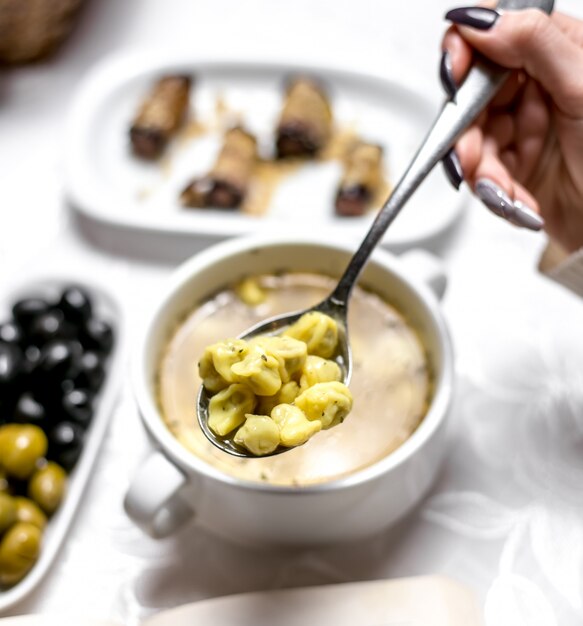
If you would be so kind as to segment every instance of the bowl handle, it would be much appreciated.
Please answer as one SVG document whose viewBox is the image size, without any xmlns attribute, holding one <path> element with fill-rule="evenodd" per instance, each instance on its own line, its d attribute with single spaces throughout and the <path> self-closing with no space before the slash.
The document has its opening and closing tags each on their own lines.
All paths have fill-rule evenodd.
<svg viewBox="0 0 583 626">
<path fill-rule="evenodd" d="M 440 301 L 443 298 L 447 284 L 447 275 L 442 261 L 437 257 L 430 253 L 423 250 L 415 249 L 398 256 L 403 265 L 406 273 L 426 284 Z"/>
<path fill-rule="evenodd" d="M 179 492 L 187 483 L 187 477 L 159 451 L 152 453 L 138 470 L 124 499 L 124 508 L 129 517 L 143 530 L 149 535 L 155 538 L 166 537 L 174 532 L 194 515 L 194 511 L 181 499 Z"/>
</svg>

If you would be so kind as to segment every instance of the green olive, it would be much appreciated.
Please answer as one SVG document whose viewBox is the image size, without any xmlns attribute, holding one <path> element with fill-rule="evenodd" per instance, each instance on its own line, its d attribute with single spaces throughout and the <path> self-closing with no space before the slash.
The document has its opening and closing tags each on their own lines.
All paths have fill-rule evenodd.
<svg viewBox="0 0 583 626">
<path fill-rule="evenodd" d="M 32 476 L 29 482 L 28 489 L 28 495 L 47 515 L 51 515 L 59 506 L 63 497 L 65 490 L 67 476 L 65 470 L 54 462 L 48 462 L 45 466 L 37 470 Z"/>
<path fill-rule="evenodd" d="M 0 457 L 2 465 L 7 475 L 22 479 L 28 478 L 35 469 L 38 462 L 47 452 L 48 444 L 47 438 L 43 431 L 37 426 L 25 424 L 26 425 L 8 424 L 0 428 Z"/>
<path fill-rule="evenodd" d="M 15 435 L 19 428 L 19 424 L 8 424 L 6 425 L 0 426 L 0 462 L 3 463 L 4 458 L 9 452 L 13 445 L 11 445 Z"/>
<path fill-rule="evenodd" d="M 39 556 L 42 533 L 37 527 L 31 524 L 20 522 L 12 526 L 6 533 L 0 543 L 0 585 L 11 585 L 17 583 L 25 576 L 35 563 Z"/>
<path fill-rule="evenodd" d="M 13 498 L 7 494 L 4 493 L 0 493 L 0 536 L 17 521 L 17 509 L 16 504 Z"/>
<path fill-rule="evenodd" d="M 42 531 L 45 528 L 47 520 L 46 516 L 36 503 L 29 499 L 24 497 L 15 497 L 14 500 L 16 508 L 16 521 L 21 522 L 30 523 L 38 528 Z"/>
</svg>

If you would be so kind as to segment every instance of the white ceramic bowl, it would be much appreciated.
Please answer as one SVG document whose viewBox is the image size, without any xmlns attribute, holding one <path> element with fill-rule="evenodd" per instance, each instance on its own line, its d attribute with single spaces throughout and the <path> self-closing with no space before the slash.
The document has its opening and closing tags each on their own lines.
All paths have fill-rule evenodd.
<svg viewBox="0 0 583 626">
<path fill-rule="evenodd" d="M 409 259 L 398 259 L 384 251 L 376 251 L 362 274 L 362 282 L 389 300 L 403 313 L 421 335 L 426 347 L 435 381 L 435 390 L 428 414 L 414 433 L 401 447 L 380 461 L 348 476 L 323 483 L 306 486 L 279 486 L 240 480 L 219 470 L 183 448 L 167 429 L 162 420 L 155 400 L 155 377 L 161 353 L 178 319 L 220 288 L 246 275 L 286 269 L 340 276 L 353 252 L 352 244 L 324 243 L 315 239 L 281 238 L 271 236 L 239 239 L 221 243 L 193 257 L 177 270 L 145 329 L 133 361 L 133 385 L 141 416 L 156 449 L 139 469 L 125 499 L 126 512 L 151 536 L 167 536 L 195 514 L 200 523 L 220 534 L 239 541 L 273 545 L 313 544 L 357 539 L 380 531 L 405 514 L 420 500 L 436 476 L 445 448 L 444 427 L 452 395 L 453 367 L 451 343 L 435 292 L 440 296 L 445 286 L 445 277 L 430 256 L 421 252 L 409 253 Z"/>
</svg>

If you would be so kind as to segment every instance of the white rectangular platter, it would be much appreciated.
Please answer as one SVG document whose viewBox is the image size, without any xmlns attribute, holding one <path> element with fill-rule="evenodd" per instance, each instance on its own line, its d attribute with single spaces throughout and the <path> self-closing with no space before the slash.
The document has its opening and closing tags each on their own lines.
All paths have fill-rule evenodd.
<svg viewBox="0 0 583 626">
<path fill-rule="evenodd" d="M 339 162 L 307 163 L 285 179 L 272 196 L 266 212 L 259 216 L 208 209 L 184 209 L 177 200 L 181 191 L 194 176 L 203 174 L 212 164 L 220 146 L 224 125 L 196 136 L 183 135 L 173 142 L 160 162 L 146 163 L 132 156 L 127 133 L 138 106 L 158 77 L 170 73 L 187 73 L 195 78 L 191 94 L 190 119 L 208 121 L 216 117 L 217 103 L 230 112 L 229 123 L 241 122 L 258 136 L 261 150 L 273 143 L 273 131 L 281 105 L 285 80 L 294 75 L 309 75 L 323 81 L 330 95 L 336 124 L 384 147 L 387 178 L 394 185 L 405 169 L 438 112 L 438 103 L 431 103 L 419 91 L 382 77 L 330 67 L 306 66 L 267 61 L 189 59 L 183 54 L 126 54 L 106 59 L 88 75 L 76 94 L 69 119 L 66 156 L 66 191 L 74 207 L 90 220 L 122 229 L 162 235 L 166 246 L 173 235 L 211 242 L 229 237 L 262 232 L 321 232 L 323 238 L 361 238 L 372 221 L 374 211 L 361 218 L 338 217 L 333 212 L 334 196 L 342 168 Z M 455 220 L 465 199 L 449 186 L 440 168 L 431 174 L 384 237 L 384 244 L 395 247 L 417 246 L 442 233 Z M 149 236 L 147 245 L 157 242 Z"/>
</svg>

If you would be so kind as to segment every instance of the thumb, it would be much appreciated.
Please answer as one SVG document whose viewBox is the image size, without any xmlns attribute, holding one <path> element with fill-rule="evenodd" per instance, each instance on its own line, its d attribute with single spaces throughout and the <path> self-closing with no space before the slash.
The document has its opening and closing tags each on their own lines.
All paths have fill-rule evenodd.
<svg viewBox="0 0 583 626">
<path fill-rule="evenodd" d="M 540 10 L 532 9 L 499 13 L 492 9 L 481 7 L 469 7 L 450 10 L 445 17 L 458 26 L 459 32 L 468 43 L 479 52 L 496 63 L 510 69 L 521 69 L 537 81 L 550 96 L 559 110 L 567 116 L 577 118 L 583 116 L 583 49 L 574 42 L 556 23 L 553 18 Z"/>
</svg>

